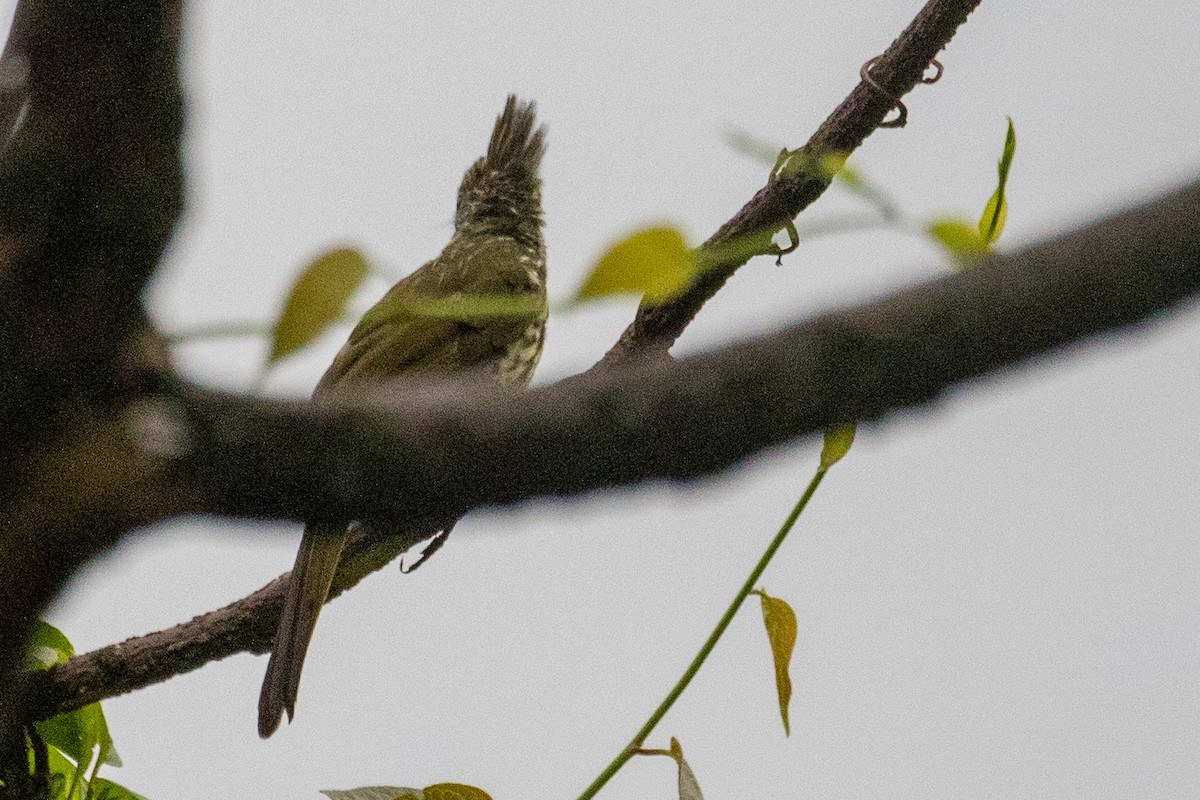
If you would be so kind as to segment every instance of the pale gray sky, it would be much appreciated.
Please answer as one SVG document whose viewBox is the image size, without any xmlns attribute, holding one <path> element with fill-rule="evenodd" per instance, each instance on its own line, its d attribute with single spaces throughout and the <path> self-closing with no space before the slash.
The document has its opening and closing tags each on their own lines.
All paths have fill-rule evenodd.
<svg viewBox="0 0 1200 800">
<path fill-rule="evenodd" d="M 964 388 L 937 406 L 864 427 L 851 454 L 834 470 L 762 583 L 799 613 L 791 738 L 783 738 L 759 610 L 749 605 L 650 745 L 679 738 L 709 800 L 738 797 L 1177 797 L 1200 794 L 1200 504 L 1196 398 L 1200 393 L 1200 314 L 1194 308 L 1165 322 Z M 481 150 L 507 92 L 536 98 L 550 134 L 544 174 L 551 294 L 566 296 L 607 242 L 649 221 L 674 220 L 699 242 L 763 183 L 767 167 L 729 149 L 724 137 L 732 127 L 797 147 L 855 83 L 860 63 L 887 47 L 921 3 L 514 3 L 484 4 L 192 2 L 187 24 L 189 210 L 149 299 L 164 327 L 269 317 L 304 260 L 333 243 L 353 242 L 397 276 L 433 257 L 449 237 L 457 180 Z M 804 440 L 697 486 L 659 486 L 470 515 L 443 552 L 412 576 L 389 567 L 325 610 L 310 652 L 294 724 L 264 743 L 255 736 L 255 702 L 266 659 L 242 655 L 104 705 L 126 766 L 107 775 L 152 798 L 317 797 L 318 788 L 466 781 L 502 798 L 573 798 L 623 746 L 689 660 L 813 471 L 819 444 Z M 1193 2 L 985 2 L 943 55 L 944 80 L 911 94 L 909 127 L 875 134 L 853 160 L 918 218 L 941 212 L 977 214 L 991 189 L 1006 115 L 1014 117 L 1019 139 L 1004 246 L 1013 249 L 1193 177 L 1200 166 L 1199 17 Z M 244 595 L 290 567 L 300 527 L 193 520 L 143 532 L 81 576 L 50 616 L 84 650 L 173 624 Z M 878 233 L 808 243 L 779 267 L 756 259 L 704 310 L 677 349 L 689 353 L 938 274 L 940 257 L 916 237 Z M 553 321 L 539 382 L 588 367 L 621 332 L 634 304 L 620 301 Z M 190 347 L 178 354 L 187 374 L 212 386 L 248 386 L 263 354 L 262 341 Z M 665 758 L 630 763 L 602 798 L 672 797 L 674 774 Z M 273 375 L 271 393 L 305 395 L 345 331 Z M 855 206 L 832 192 L 804 220 Z"/>
</svg>

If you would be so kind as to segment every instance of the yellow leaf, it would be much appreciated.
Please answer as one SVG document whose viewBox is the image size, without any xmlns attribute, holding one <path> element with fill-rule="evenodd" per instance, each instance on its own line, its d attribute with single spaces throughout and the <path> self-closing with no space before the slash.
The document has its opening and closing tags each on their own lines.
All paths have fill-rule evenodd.
<svg viewBox="0 0 1200 800">
<path fill-rule="evenodd" d="M 641 293 L 649 303 L 661 303 L 681 293 L 689 284 L 696 271 L 696 255 L 688 249 L 680 232 L 674 228 L 656 227 L 639 231 L 617 243 L 606 252 L 593 268 L 577 295 L 579 300 L 623 293 Z"/>
<path fill-rule="evenodd" d="M 965 268 L 988 252 L 988 247 L 976 228 L 962 219 L 942 218 L 931 221 L 928 230 L 933 239 L 947 250 L 959 268 Z"/>
<path fill-rule="evenodd" d="M 1008 205 L 1006 198 L 1002 194 L 1002 188 L 997 188 L 989 199 L 986 205 L 978 226 L 981 238 L 989 244 L 994 242 L 998 239 L 1002 232 L 1006 221 Z"/>
<path fill-rule="evenodd" d="M 978 224 L 978 230 L 983 240 L 988 244 L 994 243 L 1002 233 L 1006 219 L 1008 204 L 1005 194 L 1008 177 L 1015 153 L 1016 142 L 1014 125 L 1010 116 L 1008 120 L 1004 146 L 998 164 L 998 177 L 997 186 L 987 204 Z"/>
<path fill-rule="evenodd" d="M 424 789 L 424 800 L 492 800 L 491 796 L 482 790 L 472 786 L 454 783 L 442 783 L 429 786 Z"/>
<path fill-rule="evenodd" d="M 843 458 L 849 450 L 855 438 L 856 428 L 855 424 L 834 425 L 824 432 L 824 441 L 819 465 L 822 470 L 827 470 Z"/>
<path fill-rule="evenodd" d="M 797 621 L 795 613 L 788 603 L 782 599 L 769 596 L 765 591 L 755 590 L 761 599 L 764 624 L 772 651 L 780 710 L 786 735 L 790 735 L 789 710 L 792 687 L 788 672 L 797 637 Z"/>
<path fill-rule="evenodd" d="M 839 178 L 848 186 L 856 189 L 865 185 L 865 176 L 856 168 L 847 166 L 847 161 L 850 155 L 850 151 L 838 151 L 822 155 L 819 162 L 823 172 L 830 179 Z"/>
<path fill-rule="evenodd" d="M 678 792 L 680 800 L 703 800 L 703 795 L 693 772 L 683 756 L 682 748 L 677 740 L 672 736 L 670 750 L 672 758 L 678 763 Z"/>
<path fill-rule="evenodd" d="M 354 249 L 344 248 L 325 253 L 308 265 L 294 284 L 274 329 L 271 349 L 267 361 L 268 366 L 312 342 L 343 314 L 347 302 L 366 276 L 369 268 L 364 257 Z"/>
</svg>

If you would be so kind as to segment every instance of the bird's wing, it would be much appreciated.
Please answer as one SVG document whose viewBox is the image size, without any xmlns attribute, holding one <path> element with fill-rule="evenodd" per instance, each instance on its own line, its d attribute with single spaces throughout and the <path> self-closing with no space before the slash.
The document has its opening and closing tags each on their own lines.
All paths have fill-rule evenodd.
<svg viewBox="0 0 1200 800">
<path fill-rule="evenodd" d="M 530 265 L 528 252 L 512 239 L 495 236 L 477 244 L 452 242 L 436 260 L 396 284 L 360 321 L 316 388 L 313 399 L 320 400 L 352 387 L 410 374 L 456 373 L 486 366 L 503 357 L 507 347 L 532 322 L 544 315 L 544 291 Z M 470 299 L 480 297 L 513 299 L 518 303 L 495 315 L 471 314 Z M 446 305 L 430 308 L 431 302 L 452 300 L 465 297 L 464 313 L 458 319 L 446 314 Z M 535 305 L 540 297 L 543 310 L 528 311 L 531 297 Z"/>
</svg>

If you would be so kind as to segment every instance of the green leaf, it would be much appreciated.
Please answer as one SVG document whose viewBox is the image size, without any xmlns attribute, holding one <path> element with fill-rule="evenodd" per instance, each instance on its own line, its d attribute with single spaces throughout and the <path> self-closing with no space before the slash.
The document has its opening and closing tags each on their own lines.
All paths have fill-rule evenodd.
<svg viewBox="0 0 1200 800">
<path fill-rule="evenodd" d="M 476 787 L 454 783 L 442 783 L 426 787 L 424 791 L 424 800 L 493 800 L 486 792 Z"/>
<path fill-rule="evenodd" d="M 827 470 L 843 458 L 852 446 L 856 433 L 856 424 L 844 424 L 833 426 L 824 432 L 824 441 L 819 465 L 822 470 Z"/>
<path fill-rule="evenodd" d="M 368 273 L 369 267 L 364 257 L 355 249 L 343 248 L 325 253 L 308 265 L 293 286 L 274 329 L 271 349 L 267 359 L 268 367 L 284 357 L 311 343 L 343 315 L 347 303 Z"/>
<path fill-rule="evenodd" d="M 45 622 L 39 620 L 31 639 L 27 664 L 27 669 L 31 671 L 48 668 L 57 664 L 62 663 L 75 655 L 73 646 L 68 639 L 61 631 Z"/>
<path fill-rule="evenodd" d="M 71 789 L 66 773 L 60 772 L 53 772 L 52 770 L 48 783 L 49 793 L 51 800 L 69 800 L 69 796 Z M 68 763 L 66 758 L 60 754 L 59 758 Z"/>
<path fill-rule="evenodd" d="M 35 730 L 47 745 L 60 751 L 78 764 L 80 778 L 92 763 L 94 756 L 99 755 L 99 762 L 120 767 L 121 761 L 115 750 L 100 703 L 94 703 L 75 711 L 35 723 Z M 31 642 L 28 664 L 32 670 L 43 669 L 64 662 L 74 656 L 75 650 L 69 640 L 61 631 L 45 622 L 39 621 Z"/>
<path fill-rule="evenodd" d="M 928 227 L 928 232 L 935 241 L 946 249 L 958 267 L 963 268 L 969 266 L 988 252 L 988 246 L 976 227 L 961 219 L 949 218 L 940 218 L 932 221 Z"/>
<path fill-rule="evenodd" d="M 763 620 L 772 652 L 780 711 L 786 735 L 790 735 L 789 708 L 792 690 L 789 668 L 797 637 L 797 619 L 793 610 L 787 602 L 779 598 L 771 597 L 763 590 L 755 590 L 761 599 Z"/>
<path fill-rule="evenodd" d="M 96 778 L 90 783 L 88 796 L 88 800 L 149 800 L 143 796 L 132 791 L 121 785 L 103 778 Z"/>
<path fill-rule="evenodd" d="M 93 703 L 80 709 L 35 724 L 35 729 L 47 744 L 56 747 L 79 764 L 85 772 L 91 764 L 97 747 L 100 761 L 115 766 L 120 766 L 121 762 L 115 750 L 100 703 Z"/>
<path fill-rule="evenodd" d="M 856 167 L 845 163 L 846 156 L 842 155 L 838 161 L 834 156 L 826 156 L 824 160 L 827 169 L 836 166 L 832 173 L 835 180 L 844 188 L 856 197 L 874 207 L 878 214 L 887 222 L 894 222 L 899 219 L 900 213 L 896 203 L 886 190 L 869 180 L 863 172 Z"/>
<path fill-rule="evenodd" d="M 1002 155 L 998 163 L 998 183 L 986 206 L 977 226 L 981 238 L 988 244 L 994 243 L 1002 233 L 1006 221 L 1008 204 L 1005 196 L 1006 184 L 1015 152 L 1016 139 L 1013 121 L 1009 117 Z"/>
<path fill-rule="evenodd" d="M 80 788 L 74 785 L 77 772 L 76 765 L 57 748 L 49 745 L 47 751 L 51 788 L 50 797 L 54 800 L 65 800 L 71 791 L 75 790 L 75 796 L 79 797 Z"/>
<path fill-rule="evenodd" d="M 78 764 L 57 746 L 43 742 L 46 752 L 51 789 L 51 800 L 65 800 L 69 797 L 74 798 L 84 797 L 87 783 L 84 777 L 86 767 Z M 35 768 L 34 752 L 32 746 L 28 748 L 31 771 Z"/>
<path fill-rule="evenodd" d="M 680 800 L 703 800 L 703 795 L 693 772 L 683 756 L 682 748 L 677 740 L 672 736 L 670 752 L 673 759 L 678 763 L 678 792 Z"/>
<path fill-rule="evenodd" d="M 864 212 L 851 212 L 851 213 L 828 215 L 824 217 L 804 221 L 796 225 L 798 236 L 801 242 L 807 243 L 819 238 L 829 236 L 877 230 L 892 227 L 892 220 L 882 218 L 878 213 Z"/>
<path fill-rule="evenodd" d="M 697 270 L 697 262 L 694 252 L 688 249 L 680 232 L 673 228 L 655 227 L 638 231 L 612 246 L 598 261 L 577 294 L 579 300 L 624 293 L 641 293 L 648 303 L 660 303 L 670 299 L 686 289 Z"/>
<path fill-rule="evenodd" d="M 403 787 L 381 786 L 369 786 L 346 790 L 323 790 L 319 792 L 332 800 L 400 800 L 400 798 L 416 798 L 416 800 L 427 800 L 421 790 Z"/>
</svg>

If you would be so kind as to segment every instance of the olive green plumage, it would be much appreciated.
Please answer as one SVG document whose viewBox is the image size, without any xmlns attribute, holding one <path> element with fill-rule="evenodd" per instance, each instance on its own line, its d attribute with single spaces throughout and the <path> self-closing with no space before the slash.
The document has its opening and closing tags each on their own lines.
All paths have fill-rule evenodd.
<svg viewBox="0 0 1200 800">
<path fill-rule="evenodd" d="M 440 255 L 397 283 L 361 320 L 313 392 L 314 402 L 323 402 L 362 385 L 410 374 L 481 372 L 504 384 L 527 385 L 541 353 L 545 326 L 545 252 L 543 243 L 539 169 L 545 146 L 545 129 L 535 126 L 535 105 L 510 96 L 494 127 L 486 155 L 474 163 L 465 174 L 458 193 L 454 235 Z M 258 732 L 264 739 L 276 730 L 284 712 L 292 719 L 303 660 L 320 610 L 326 600 L 347 536 L 346 526 L 307 526 L 288 585 L 259 702 Z M 431 302 L 445 304 L 478 296 L 515 299 L 513 306 L 497 316 L 431 314 L 423 311 Z"/>
</svg>

